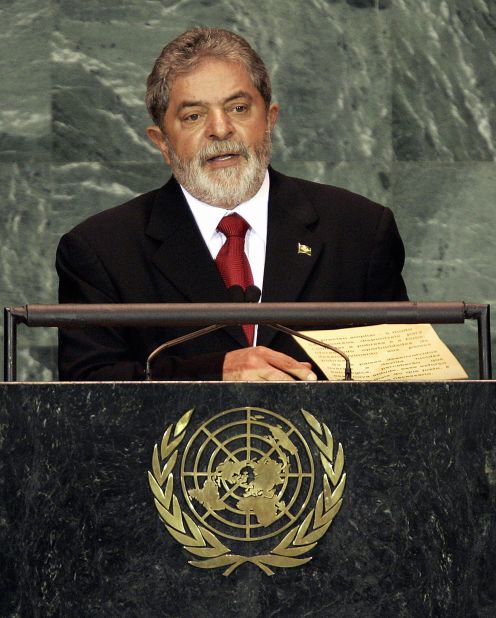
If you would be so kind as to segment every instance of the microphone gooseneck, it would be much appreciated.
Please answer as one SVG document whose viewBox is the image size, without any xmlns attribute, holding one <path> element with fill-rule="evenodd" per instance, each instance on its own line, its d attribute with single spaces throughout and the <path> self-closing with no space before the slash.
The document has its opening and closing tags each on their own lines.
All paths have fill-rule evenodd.
<svg viewBox="0 0 496 618">
<path fill-rule="evenodd" d="M 273 324 L 266 324 L 271 328 L 279 331 L 310 342 L 330 350 L 341 356 L 345 361 L 345 381 L 349 381 L 352 380 L 351 367 L 349 357 L 342 351 L 338 348 L 329 344 L 323 342 L 314 338 L 310 337 L 290 328 L 275 323 Z M 261 296 L 261 291 L 256 285 L 249 285 L 245 291 L 245 302 L 258 302 Z"/>
<path fill-rule="evenodd" d="M 145 377 L 147 381 L 151 380 L 151 364 L 153 360 L 165 350 L 177 345 L 223 328 L 227 325 L 224 324 L 214 324 L 169 341 L 162 344 L 152 351 L 146 360 Z M 352 380 L 350 360 L 348 356 L 342 351 L 336 347 L 298 332 L 281 324 L 267 324 L 265 325 L 273 329 L 295 337 L 303 339 L 332 351 L 341 356 L 345 361 L 345 381 Z M 256 285 L 249 285 L 244 291 L 241 285 L 234 285 L 227 289 L 232 302 L 239 303 L 247 302 L 252 303 L 259 302 L 261 295 L 261 291 Z"/>
<path fill-rule="evenodd" d="M 330 350 L 341 356 L 345 361 L 345 381 L 352 381 L 351 366 L 349 357 L 342 351 L 338 348 L 314 338 L 310 337 L 299 332 L 279 324 L 268 324 L 266 325 L 274 329 L 305 340 Z"/>
<path fill-rule="evenodd" d="M 154 349 L 147 358 L 145 370 L 145 380 L 147 381 L 151 380 L 151 362 L 165 350 L 177 345 L 181 344 L 196 338 L 215 331 L 225 327 L 225 324 L 216 324 L 212 325 L 166 342 Z"/>
<path fill-rule="evenodd" d="M 153 350 L 147 358 L 145 368 L 145 381 L 151 381 L 151 363 L 164 351 L 172 347 L 224 328 L 226 324 L 214 324 L 168 341 L 162 344 Z M 246 302 L 246 293 L 240 285 L 232 285 L 228 290 L 231 302 L 240 303 Z M 257 302 L 261 294 L 260 290 L 255 286 L 248 286 L 247 290 L 253 288 L 250 294 L 254 299 L 257 295 L 257 300 L 251 302 Z"/>
</svg>

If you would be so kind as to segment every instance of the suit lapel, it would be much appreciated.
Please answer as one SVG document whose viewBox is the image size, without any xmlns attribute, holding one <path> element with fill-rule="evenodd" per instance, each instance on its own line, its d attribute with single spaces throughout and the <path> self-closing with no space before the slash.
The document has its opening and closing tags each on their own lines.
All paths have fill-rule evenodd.
<svg viewBox="0 0 496 618">
<path fill-rule="evenodd" d="M 295 182 L 270 169 L 270 186 L 266 257 L 262 301 L 267 302 L 290 302 L 298 300 L 307 280 L 316 264 L 322 248 L 322 241 L 313 229 L 318 220 L 318 214 Z M 162 242 L 153 257 L 153 262 L 165 277 L 191 302 L 229 302 L 229 296 L 207 247 L 204 242 L 178 183 L 172 177 L 158 194 L 153 206 L 146 231 L 147 235 Z M 258 333 L 258 344 L 269 346 L 276 332 L 261 326 Z M 241 327 L 230 327 L 225 329 L 240 345 L 247 345 Z"/>
<path fill-rule="evenodd" d="M 172 177 L 158 194 L 152 209 L 146 231 L 147 235 L 162 242 L 151 260 L 164 276 L 191 302 L 229 302 L 230 299 L 216 266 L 198 228 L 178 183 Z M 247 345 L 241 326 L 224 329 L 241 345 Z"/>
<path fill-rule="evenodd" d="M 305 285 L 317 262 L 322 249 L 322 240 L 313 230 L 318 220 L 318 214 L 295 182 L 271 170 L 271 183 L 270 187 L 266 258 L 264 275 L 263 302 L 292 302 L 298 300 Z M 260 326 L 258 340 L 259 345 L 269 345 L 275 335 L 275 331 Z"/>
</svg>

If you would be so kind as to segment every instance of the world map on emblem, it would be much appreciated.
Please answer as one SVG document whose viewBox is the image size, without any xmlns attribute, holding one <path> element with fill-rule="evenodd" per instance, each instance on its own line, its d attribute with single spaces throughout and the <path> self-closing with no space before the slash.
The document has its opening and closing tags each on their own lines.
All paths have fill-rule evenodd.
<svg viewBox="0 0 496 618">
<path fill-rule="evenodd" d="M 201 523 L 218 535 L 243 541 L 256 541 L 274 536 L 295 522 L 307 506 L 312 493 L 314 482 L 314 464 L 308 444 L 296 426 L 281 415 L 261 408 L 245 407 L 221 412 L 200 426 L 193 435 L 184 451 L 181 466 L 181 478 L 183 494 L 191 510 Z"/>
</svg>

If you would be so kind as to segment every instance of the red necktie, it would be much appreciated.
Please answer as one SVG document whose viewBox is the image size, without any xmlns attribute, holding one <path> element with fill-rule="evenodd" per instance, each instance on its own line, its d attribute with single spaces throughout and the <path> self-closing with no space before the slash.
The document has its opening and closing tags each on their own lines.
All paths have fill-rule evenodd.
<svg viewBox="0 0 496 618">
<path fill-rule="evenodd" d="M 215 261 L 227 289 L 234 285 L 238 285 L 245 289 L 254 283 L 252 273 L 249 262 L 244 250 L 245 240 L 246 233 L 250 226 L 240 215 L 235 213 L 223 217 L 216 229 L 226 235 L 226 241 L 220 250 Z M 248 324 L 243 327 L 249 346 L 253 345 L 254 333 L 254 325 Z"/>
</svg>

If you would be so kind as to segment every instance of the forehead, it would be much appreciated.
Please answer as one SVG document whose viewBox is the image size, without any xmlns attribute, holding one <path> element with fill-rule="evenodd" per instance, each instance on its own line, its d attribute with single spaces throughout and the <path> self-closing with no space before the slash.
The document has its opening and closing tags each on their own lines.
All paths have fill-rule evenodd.
<svg viewBox="0 0 496 618">
<path fill-rule="evenodd" d="M 237 62 L 227 61 L 211 58 L 205 58 L 196 68 L 184 75 L 179 75 L 173 82 L 170 92 L 169 107 L 179 106 L 185 102 L 198 101 L 209 104 L 213 104 L 227 99 L 238 92 L 244 92 L 253 98 L 262 97 L 253 84 L 250 75 L 244 65 Z"/>
</svg>

